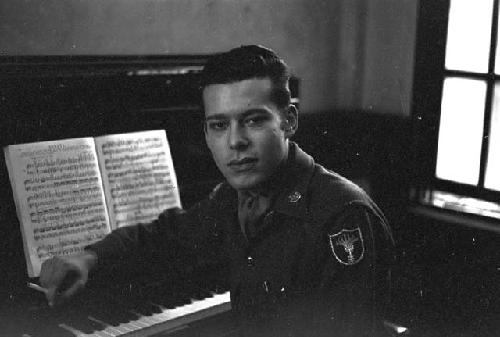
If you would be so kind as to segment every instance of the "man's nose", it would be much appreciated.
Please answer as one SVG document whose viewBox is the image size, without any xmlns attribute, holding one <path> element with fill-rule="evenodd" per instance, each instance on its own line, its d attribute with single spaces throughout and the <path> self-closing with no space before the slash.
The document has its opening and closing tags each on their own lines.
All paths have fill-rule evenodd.
<svg viewBox="0 0 500 337">
<path fill-rule="evenodd" d="M 245 147 L 248 146 L 248 139 L 246 130 L 243 126 L 236 124 L 230 126 L 228 143 L 229 142 L 230 149 L 240 149 Z"/>
</svg>

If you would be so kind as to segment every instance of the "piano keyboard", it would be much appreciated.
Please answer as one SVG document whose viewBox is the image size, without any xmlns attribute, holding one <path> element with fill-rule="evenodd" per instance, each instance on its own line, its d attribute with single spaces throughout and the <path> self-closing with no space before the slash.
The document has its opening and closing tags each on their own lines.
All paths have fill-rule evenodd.
<svg viewBox="0 0 500 337">
<path fill-rule="evenodd" d="M 213 294 L 213 296 L 200 300 L 194 300 L 189 304 L 171 309 L 158 305 L 162 312 L 152 314 L 151 316 L 143 316 L 137 312 L 132 312 L 138 318 L 116 325 L 112 325 L 102 320 L 89 315 L 88 319 L 97 325 L 101 325 L 103 328 L 92 333 L 85 333 L 72 326 L 67 323 L 60 323 L 59 327 L 71 333 L 76 337 L 109 337 L 113 336 L 128 337 L 137 337 L 150 336 L 161 332 L 174 331 L 191 322 L 196 321 L 228 311 L 230 308 L 230 300 L 229 291 L 221 294 Z M 26 334 L 24 337 L 33 337 Z"/>
<path fill-rule="evenodd" d="M 233 323 L 229 312 L 231 307 L 229 292 L 220 290 L 216 292 L 203 291 L 185 292 L 170 285 L 147 290 L 143 292 L 124 294 L 120 297 L 117 293 L 107 292 L 87 293 L 74 299 L 66 304 L 52 308 L 48 307 L 44 296 L 37 292 L 31 291 L 26 293 L 29 297 L 22 295 L 15 296 L 4 302 L 0 302 L 0 337 L 106 337 L 117 336 L 121 337 L 170 336 L 202 336 L 195 331 L 202 331 L 204 336 L 218 336 L 234 331 Z"/>
</svg>

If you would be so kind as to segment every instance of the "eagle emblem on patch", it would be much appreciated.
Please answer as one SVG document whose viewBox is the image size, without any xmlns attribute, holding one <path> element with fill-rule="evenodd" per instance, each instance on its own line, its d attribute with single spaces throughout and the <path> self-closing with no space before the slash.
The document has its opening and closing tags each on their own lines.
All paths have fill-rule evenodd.
<svg viewBox="0 0 500 337">
<path fill-rule="evenodd" d="M 329 241 L 331 250 L 336 260 L 345 265 L 353 265 L 361 261 L 364 255 L 364 246 L 363 239 L 361 231 L 359 227 L 355 229 L 349 230 L 343 229 L 339 232 L 335 234 L 329 234 Z"/>
</svg>

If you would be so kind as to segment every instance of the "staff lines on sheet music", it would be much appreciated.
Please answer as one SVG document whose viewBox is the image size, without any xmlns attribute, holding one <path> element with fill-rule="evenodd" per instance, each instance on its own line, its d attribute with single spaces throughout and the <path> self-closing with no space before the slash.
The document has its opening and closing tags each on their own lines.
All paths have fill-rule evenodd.
<svg viewBox="0 0 500 337">
<path fill-rule="evenodd" d="M 90 216 L 86 219 L 82 219 L 74 221 L 63 222 L 51 225 L 46 225 L 42 227 L 35 227 L 32 232 L 35 234 L 48 232 L 56 230 L 71 228 L 85 227 L 89 224 L 102 223 L 106 224 L 106 218 L 101 214 L 94 216 Z"/>
</svg>

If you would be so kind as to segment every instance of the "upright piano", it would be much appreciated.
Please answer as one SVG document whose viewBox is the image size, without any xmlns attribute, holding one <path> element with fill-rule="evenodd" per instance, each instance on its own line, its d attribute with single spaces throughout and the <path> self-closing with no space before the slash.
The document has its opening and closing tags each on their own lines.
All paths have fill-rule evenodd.
<svg viewBox="0 0 500 337">
<path fill-rule="evenodd" d="M 22 143 L 158 129 L 166 130 L 177 175 L 183 206 L 188 207 L 209 192 L 221 178 L 204 143 L 202 124 L 203 112 L 200 99 L 199 78 L 206 56 L 47 56 L 27 57 L 0 57 L 0 142 L 2 146 Z M 27 282 L 37 282 L 27 276 L 21 236 L 5 162 L 2 154 L 0 169 L 0 287 L 0 336 L 19 337 L 94 336 L 185 336 L 196 335 L 229 336 L 232 332 L 230 313 L 229 293 L 226 286 L 210 278 L 210 270 L 195 274 L 189 272 L 181 273 L 182 282 L 169 280 L 169 267 L 162 265 L 161 261 L 153 261 L 139 270 L 112 270 L 102 276 L 91 280 L 86 290 L 68 303 L 60 307 L 50 308 L 41 293 L 27 287 Z"/>
</svg>

